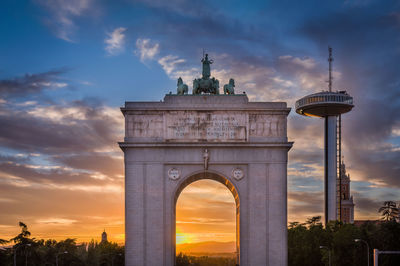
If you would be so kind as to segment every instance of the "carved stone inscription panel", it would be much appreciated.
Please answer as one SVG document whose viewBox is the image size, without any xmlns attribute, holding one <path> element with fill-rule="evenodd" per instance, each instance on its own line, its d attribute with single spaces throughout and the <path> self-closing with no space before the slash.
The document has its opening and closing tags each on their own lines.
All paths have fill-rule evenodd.
<svg viewBox="0 0 400 266">
<path fill-rule="evenodd" d="M 249 130 L 250 136 L 259 137 L 275 137 L 286 136 L 286 115 L 282 115 L 260 114 L 249 114 L 249 120 L 250 128 Z"/>
<path fill-rule="evenodd" d="M 165 114 L 165 124 L 164 139 L 168 141 L 219 141 L 226 142 L 237 141 L 241 142 L 247 140 L 248 132 L 248 117 L 247 113 L 233 112 L 217 112 L 219 111 L 207 112 L 196 111 L 174 112 L 172 111 Z"/>
<path fill-rule="evenodd" d="M 267 114 L 259 112 L 219 111 L 180 111 L 140 111 L 132 113 L 126 116 L 126 137 L 147 140 L 151 138 L 168 142 L 215 142 L 219 141 L 226 142 L 246 142 L 250 140 L 254 141 L 256 137 L 266 141 L 270 138 L 282 137 L 286 138 L 286 115 Z"/>
<path fill-rule="evenodd" d="M 127 127 L 127 131 L 126 133 L 127 137 L 134 137 L 138 138 L 151 137 L 161 138 L 163 134 L 163 117 L 162 113 L 149 114 L 147 113 L 136 113 L 135 115 L 131 115 L 127 116 L 127 122 L 126 120 Z"/>
</svg>

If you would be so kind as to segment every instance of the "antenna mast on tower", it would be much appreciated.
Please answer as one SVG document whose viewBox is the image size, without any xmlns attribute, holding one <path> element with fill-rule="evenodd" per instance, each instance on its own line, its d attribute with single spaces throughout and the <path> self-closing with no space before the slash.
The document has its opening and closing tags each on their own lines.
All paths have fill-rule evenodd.
<svg viewBox="0 0 400 266">
<path fill-rule="evenodd" d="M 328 79 L 329 92 L 333 91 L 332 90 L 332 64 L 333 60 L 332 53 L 332 48 L 330 47 L 328 47 L 329 52 L 329 56 L 328 60 L 329 64 L 329 81 Z"/>
</svg>

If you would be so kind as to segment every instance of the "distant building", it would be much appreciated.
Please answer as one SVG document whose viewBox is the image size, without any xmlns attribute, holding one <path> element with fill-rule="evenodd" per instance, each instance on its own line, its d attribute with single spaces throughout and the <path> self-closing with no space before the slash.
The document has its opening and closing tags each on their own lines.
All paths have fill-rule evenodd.
<svg viewBox="0 0 400 266">
<path fill-rule="evenodd" d="M 107 233 L 105 232 L 105 228 L 104 230 L 101 237 L 102 241 L 101 239 L 101 243 L 105 243 L 108 242 L 107 237 Z"/>
<path fill-rule="evenodd" d="M 354 207 L 355 205 L 353 201 L 353 196 L 351 196 L 350 191 L 350 175 L 346 173 L 345 163 L 341 163 L 341 188 L 340 192 L 338 191 L 337 193 L 340 193 L 341 201 L 341 221 L 344 223 L 354 223 Z"/>
</svg>

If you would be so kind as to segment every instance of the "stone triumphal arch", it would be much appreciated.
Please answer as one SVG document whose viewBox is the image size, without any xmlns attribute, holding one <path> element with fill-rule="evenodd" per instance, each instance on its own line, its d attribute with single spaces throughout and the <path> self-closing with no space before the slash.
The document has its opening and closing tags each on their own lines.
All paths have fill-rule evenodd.
<svg viewBox="0 0 400 266">
<path fill-rule="evenodd" d="M 125 187 L 126 265 L 150 266 L 157 265 L 173 266 L 175 261 L 175 206 L 177 198 L 184 187 L 196 180 L 208 178 L 224 183 L 233 193 L 237 208 L 237 236 L 238 254 L 240 265 L 269 266 L 287 265 L 287 154 L 293 143 L 287 141 L 287 116 L 290 110 L 284 102 L 250 102 L 245 94 L 230 94 L 226 95 L 208 94 L 188 95 L 182 89 L 182 95 L 167 95 L 161 102 L 126 102 L 122 110 L 125 117 L 125 139 L 120 145 L 125 155 Z M 199 90 L 203 88 L 203 81 L 198 81 Z"/>
</svg>

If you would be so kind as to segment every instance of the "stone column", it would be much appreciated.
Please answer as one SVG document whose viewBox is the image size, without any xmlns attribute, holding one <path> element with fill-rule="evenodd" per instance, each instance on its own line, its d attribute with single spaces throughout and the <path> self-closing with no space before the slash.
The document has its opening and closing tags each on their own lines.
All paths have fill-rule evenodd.
<svg viewBox="0 0 400 266">
<path fill-rule="evenodd" d="M 244 223 L 241 224 L 249 228 L 248 235 L 247 251 L 248 255 L 247 261 L 243 261 L 241 265 L 267 265 L 267 254 L 268 246 L 267 242 L 268 220 L 268 213 L 267 208 L 268 204 L 267 195 L 267 165 L 264 163 L 255 163 L 249 164 L 248 191 L 248 217 L 243 217 Z"/>
<path fill-rule="evenodd" d="M 125 156 L 125 233 L 126 238 L 125 241 L 125 265 L 145 265 L 145 230 L 146 232 L 144 217 L 145 210 L 144 193 L 144 173 L 145 165 L 141 164 L 126 163 L 130 158 L 126 151 Z"/>
<path fill-rule="evenodd" d="M 164 266 L 164 245 L 166 244 L 164 241 L 164 202 L 163 198 L 164 186 L 163 165 L 158 163 L 146 163 L 145 188 L 145 204 L 146 208 L 145 211 L 146 245 L 145 254 L 146 252 L 145 265 L 150 266 L 155 265 Z"/>
<path fill-rule="evenodd" d="M 277 163 L 270 163 L 268 167 L 268 180 L 269 182 L 268 193 L 269 202 L 268 206 L 269 220 L 268 224 L 269 228 L 268 233 L 268 249 L 269 255 L 268 257 L 269 261 L 268 265 L 272 266 L 277 265 L 287 265 L 287 188 L 287 162 L 281 162 Z"/>
</svg>

